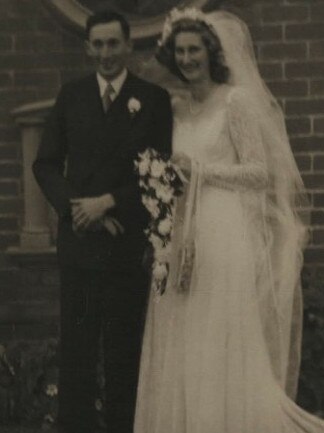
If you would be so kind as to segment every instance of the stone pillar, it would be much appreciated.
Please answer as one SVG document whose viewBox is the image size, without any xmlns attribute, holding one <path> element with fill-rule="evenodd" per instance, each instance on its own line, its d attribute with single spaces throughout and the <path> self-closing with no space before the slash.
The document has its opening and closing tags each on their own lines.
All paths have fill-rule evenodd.
<svg viewBox="0 0 324 433">
<path fill-rule="evenodd" d="M 17 123 L 21 126 L 22 142 L 23 170 L 24 211 L 24 222 L 20 240 L 20 250 L 34 252 L 51 249 L 51 236 L 49 220 L 49 207 L 39 187 L 34 178 L 32 171 L 32 164 L 36 156 L 46 116 L 52 104 L 51 100 L 38 103 L 26 105 L 15 110 L 13 113 Z"/>
</svg>

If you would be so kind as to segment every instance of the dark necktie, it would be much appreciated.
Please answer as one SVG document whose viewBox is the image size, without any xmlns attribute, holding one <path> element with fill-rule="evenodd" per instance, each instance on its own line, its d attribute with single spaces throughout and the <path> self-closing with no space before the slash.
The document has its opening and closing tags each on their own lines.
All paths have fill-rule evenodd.
<svg viewBox="0 0 324 433">
<path fill-rule="evenodd" d="M 104 112 L 106 113 L 109 109 L 113 101 L 112 97 L 114 93 L 114 90 L 111 84 L 112 83 L 108 83 L 105 91 L 102 97 L 102 101 Z"/>
</svg>

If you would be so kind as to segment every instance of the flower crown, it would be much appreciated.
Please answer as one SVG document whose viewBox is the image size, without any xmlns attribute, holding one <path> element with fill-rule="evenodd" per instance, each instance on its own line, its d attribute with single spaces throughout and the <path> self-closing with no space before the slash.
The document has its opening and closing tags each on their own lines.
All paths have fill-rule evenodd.
<svg viewBox="0 0 324 433">
<path fill-rule="evenodd" d="M 173 26 L 176 22 L 180 20 L 187 19 L 191 20 L 205 23 L 210 29 L 210 30 L 214 32 L 214 29 L 212 24 L 209 20 L 206 14 L 196 8 L 189 8 L 181 9 L 173 8 L 168 15 L 165 21 L 161 37 L 158 41 L 158 46 L 163 46 L 171 34 Z"/>
</svg>

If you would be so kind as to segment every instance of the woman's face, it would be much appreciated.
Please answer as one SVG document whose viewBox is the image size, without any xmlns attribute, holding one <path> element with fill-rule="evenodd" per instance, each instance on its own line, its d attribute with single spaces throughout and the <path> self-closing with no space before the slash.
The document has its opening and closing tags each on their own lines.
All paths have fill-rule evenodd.
<svg viewBox="0 0 324 433">
<path fill-rule="evenodd" d="M 181 32 L 175 36 L 175 61 L 180 71 L 189 82 L 196 83 L 207 80 L 210 80 L 209 54 L 200 34 L 193 32 Z"/>
</svg>

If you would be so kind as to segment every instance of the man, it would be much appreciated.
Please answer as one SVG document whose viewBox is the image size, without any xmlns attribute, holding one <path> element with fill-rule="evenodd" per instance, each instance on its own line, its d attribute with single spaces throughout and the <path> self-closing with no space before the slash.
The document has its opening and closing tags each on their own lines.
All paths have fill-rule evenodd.
<svg viewBox="0 0 324 433">
<path fill-rule="evenodd" d="M 37 180 L 47 198 L 59 215 L 57 248 L 61 275 L 61 357 L 59 409 L 59 419 L 65 433 L 94 432 L 96 366 L 99 336 L 103 335 L 105 362 L 106 403 L 108 431 L 112 433 L 131 433 L 134 413 L 142 330 L 148 289 L 148 279 L 141 264 L 146 241 L 143 232 L 149 217 L 142 206 L 133 162 L 138 153 L 151 146 L 162 152 L 170 154 L 172 121 L 169 97 L 167 92 L 136 77 L 125 68 L 131 49 L 128 24 L 122 16 L 113 12 L 101 12 L 90 17 L 87 22 L 85 48 L 95 64 L 96 73 L 63 86 L 49 119 L 33 169 Z"/>
</svg>

